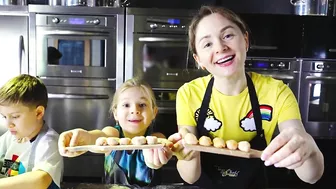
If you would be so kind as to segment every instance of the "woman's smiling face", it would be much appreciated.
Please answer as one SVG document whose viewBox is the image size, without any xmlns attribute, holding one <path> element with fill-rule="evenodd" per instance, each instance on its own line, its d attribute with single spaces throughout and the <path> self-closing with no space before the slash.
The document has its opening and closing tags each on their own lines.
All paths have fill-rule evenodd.
<svg viewBox="0 0 336 189">
<path fill-rule="evenodd" d="M 228 19 L 218 13 L 213 13 L 202 18 L 199 22 L 196 28 L 195 33 L 195 48 L 197 53 L 193 55 L 198 64 L 205 69 L 215 76 L 220 77 L 229 77 L 237 73 L 245 71 L 244 66 L 246 58 L 246 54 L 248 47 L 248 33 L 243 33 L 239 27 Z"/>
</svg>

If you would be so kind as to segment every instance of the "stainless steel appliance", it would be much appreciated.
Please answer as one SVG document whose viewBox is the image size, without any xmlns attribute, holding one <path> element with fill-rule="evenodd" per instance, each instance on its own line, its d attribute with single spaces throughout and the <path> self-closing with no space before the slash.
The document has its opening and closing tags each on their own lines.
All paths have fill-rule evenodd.
<svg viewBox="0 0 336 189">
<path fill-rule="evenodd" d="M 123 9 L 115 8 L 107 9 L 103 8 L 83 7 L 55 7 L 30 5 L 29 11 L 36 14 L 30 18 L 35 29 L 30 36 L 35 38 L 33 46 L 35 50 L 31 52 L 31 62 L 37 65 L 32 67 L 30 71 L 41 77 L 57 77 L 80 78 L 100 78 L 115 79 L 118 73 L 123 73 L 123 47 L 124 39 L 123 35 L 124 21 Z M 118 78 L 121 82 L 124 78 Z"/>
<path fill-rule="evenodd" d="M 335 99 L 336 91 L 336 61 L 303 61 L 302 66 L 301 89 L 300 108 L 301 106 L 302 116 L 303 122 L 306 129 L 313 137 L 317 138 L 321 138 L 332 139 L 336 138 L 336 97 Z"/>
<path fill-rule="evenodd" d="M 16 76 L 21 73 L 28 73 L 28 14 L 28 10 L 27 6 L 0 6 L 0 27 L 1 25 L 0 34 L 0 50 L 1 54 L 0 59 L 0 86 L 1 86 L 12 77 Z M 7 131 L 4 120 L 0 120 L 0 135 Z"/>
<path fill-rule="evenodd" d="M 192 57 L 189 52 L 187 31 L 193 11 L 181 10 L 153 9 L 131 8 L 126 8 L 126 46 L 125 50 L 126 54 L 125 61 L 125 79 L 131 78 L 135 76 L 142 77 L 151 84 L 153 88 L 176 89 L 184 82 L 196 77 L 199 76 L 201 71 L 197 68 Z"/>
<path fill-rule="evenodd" d="M 325 16 L 328 14 L 329 6 L 328 0 L 289 0 L 289 2 L 293 5 L 294 9 L 294 13 L 297 15 L 316 15 Z"/>
<path fill-rule="evenodd" d="M 105 126 L 115 124 L 113 117 L 110 116 L 109 109 L 115 89 L 123 82 L 123 73 L 124 67 L 123 63 L 124 27 L 124 10 L 115 8 L 83 7 L 61 7 L 41 6 L 31 5 L 29 7 L 31 23 L 30 24 L 30 47 L 35 50 L 30 51 L 30 58 L 31 62 L 29 70 L 37 76 L 41 78 L 47 87 L 49 100 L 45 116 L 46 123 L 60 133 L 66 130 L 77 128 L 82 128 L 88 130 L 101 129 Z M 64 158 L 64 180 L 70 182 L 80 178 L 79 180 L 95 180 L 101 182 L 104 175 L 104 154 L 99 154 L 87 153 L 79 157 L 73 158 Z"/>
<path fill-rule="evenodd" d="M 259 73 L 265 75 L 270 76 L 276 79 L 281 80 L 290 87 L 298 101 L 299 101 L 300 95 L 300 81 L 299 83 L 300 78 L 301 62 L 300 60 L 292 59 L 286 59 L 266 58 L 260 59 L 251 58 L 247 58 L 245 65 L 246 71 L 251 71 Z"/>
</svg>

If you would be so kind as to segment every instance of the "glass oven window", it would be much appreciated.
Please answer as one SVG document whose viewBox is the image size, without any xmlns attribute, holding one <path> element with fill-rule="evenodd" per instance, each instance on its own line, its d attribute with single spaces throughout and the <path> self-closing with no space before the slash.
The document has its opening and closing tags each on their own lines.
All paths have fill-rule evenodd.
<svg viewBox="0 0 336 189">
<path fill-rule="evenodd" d="M 102 40 L 96 39 L 70 39 L 56 38 L 47 38 L 47 44 L 48 52 L 47 50 L 48 61 L 48 65 L 76 66 L 95 67 L 104 67 L 105 57 L 104 55 L 106 42 L 103 38 Z"/>
<path fill-rule="evenodd" d="M 308 115 L 308 121 L 329 122 L 335 122 L 336 120 L 336 97 L 335 99 L 336 92 L 336 88 L 335 84 L 315 83 L 311 83 L 310 86 L 309 108 Z"/>
</svg>

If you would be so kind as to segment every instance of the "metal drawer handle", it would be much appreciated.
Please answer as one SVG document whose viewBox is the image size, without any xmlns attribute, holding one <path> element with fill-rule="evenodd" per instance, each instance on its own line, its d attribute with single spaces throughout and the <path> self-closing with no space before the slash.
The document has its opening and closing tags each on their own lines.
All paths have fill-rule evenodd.
<svg viewBox="0 0 336 189">
<path fill-rule="evenodd" d="M 187 42 L 187 39 L 178 38 L 174 38 L 160 37 L 139 37 L 139 41 L 142 42 Z"/>
<path fill-rule="evenodd" d="M 82 73 L 82 70 L 70 70 L 71 73 Z"/>
<path fill-rule="evenodd" d="M 282 79 L 287 80 L 293 80 L 294 78 L 294 76 L 289 75 L 285 75 L 271 74 L 266 74 L 264 75 L 269 76 L 276 79 L 279 79 L 284 80 Z"/>
<path fill-rule="evenodd" d="M 250 49 L 255 50 L 276 50 L 279 48 L 276 46 L 264 46 L 256 45 L 252 45 L 251 44 Z"/>
<path fill-rule="evenodd" d="M 166 76 L 178 76 L 178 73 L 168 73 L 170 72 L 166 73 Z"/>
<path fill-rule="evenodd" d="M 309 80 L 336 80 L 336 77 L 334 76 L 306 76 L 306 79 Z"/>
<path fill-rule="evenodd" d="M 109 96 L 107 95 L 91 95 L 75 94 L 70 94 L 60 93 L 62 94 L 58 93 L 59 94 L 53 93 L 48 93 L 48 98 L 61 99 L 109 99 Z"/>
<path fill-rule="evenodd" d="M 327 51 L 332 52 L 336 52 L 336 49 L 330 49 Z"/>
</svg>

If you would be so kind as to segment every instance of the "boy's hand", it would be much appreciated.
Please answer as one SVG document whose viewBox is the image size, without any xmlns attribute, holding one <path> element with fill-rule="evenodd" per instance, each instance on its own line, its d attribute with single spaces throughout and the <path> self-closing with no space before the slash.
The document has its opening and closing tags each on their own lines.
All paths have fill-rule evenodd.
<svg viewBox="0 0 336 189">
<path fill-rule="evenodd" d="M 77 146 L 88 145 L 92 143 L 90 134 L 86 130 L 82 129 L 75 129 L 67 131 L 66 131 L 60 134 L 58 144 L 59 149 L 59 153 L 63 156 L 69 157 L 73 157 L 78 156 L 82 154 L 86 153 L 86 151 L 76 152 L 70 152 L 65 149 L 65 147 L 72 147 Z"/>
</svg>

